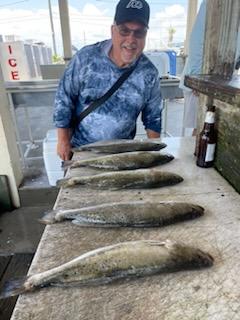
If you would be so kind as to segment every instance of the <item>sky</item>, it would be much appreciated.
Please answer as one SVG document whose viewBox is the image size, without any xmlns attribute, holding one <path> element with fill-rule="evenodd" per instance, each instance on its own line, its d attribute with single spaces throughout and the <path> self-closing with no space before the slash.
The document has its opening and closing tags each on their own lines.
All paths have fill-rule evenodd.
<svg viewBox="0 0 240 320">
<path fill-rule="evenodd" d="M 0 0 L 0 35 L 8 35 L 13 34 L 18 36 L 22 40 L 32 39 L 43 42 L 52 48 L 53 42 L 51 33 L 51 29 L 48 0 Z M 85 45 L 110 38 L 110 27 L 113 21 L 115 7 L 118 1 L 112 0 L 68 0 L 72 44 L 78 49 Z M 146 50 L 154 50 L 168 47 L 168 31 L 171 26 L 176 30 L 173 37 L 173 42 L 183 42 L 185 38 L 187 15 L 187 6 L 188 0 L 148 0 L 151 12 L 149 30 L 146 43 Z M 62 48 L 61 31 L 59 13 L 58 0 L 50 0 L 52 11 L 55 39 L 57 47 L 57 53 L 62 56 Z"/>
</svg>

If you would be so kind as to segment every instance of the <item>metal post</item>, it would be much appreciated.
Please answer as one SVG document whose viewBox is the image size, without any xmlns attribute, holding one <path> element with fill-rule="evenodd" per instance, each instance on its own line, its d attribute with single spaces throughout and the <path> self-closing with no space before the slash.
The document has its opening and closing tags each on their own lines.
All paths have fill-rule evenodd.
<svg viewBox="0 0 240 320">
<path fill-rule="evenodd" d="M 193 24 L 194 24 L 197 13 L 198 0 L 188 0 L 188 6 L 187 21 L 186 32 L 186 36 L 184 48 L 184 54 L 187 55 L 188 55 L 189 42 L 189 38 L 192 30 Z"/>
<path fill-rule="evenodd" d="M 62 34 L 63 45 L 64 55 L 64 60 L 66 64 L 67 64 L 72 57 L 71 34 L 70 36 L 70 32 L 69 17 L 68 5 L 67 0 L 58 0 L 59 5 L 60 19 Z"/>
<path fill-rule="evenodd" d="M 24 154 L 24 157 L 27 158 L 30 151 L 30 150 L 34 149 L 38 149 L 39 147 L 35 142 L 33 138 L 32 132 L 30 124 L 30 119 L 29 115 L 28 110 L 25 106 L 24 109 L 24 110 L 26 122 L 26 126 L 27 126 L 30 143 L 27 144 L 27 148 Z"/>
<path fill-rule="evenodd" d="M 52 14 L 51 1 L 52 0 L 48 0 L 49 10 L 50 19 L 51 29 L 52 36 L 53 46 L 54 55 L 57 55 L 56 45 L 55 36 L 54 27 Z"/>
<path fill-rule="evenodd" d="M 17 140 L 17 144 L 21 159 L 22 167 L 25 168 L 27 167 L 24 156 L 24 152 L 23 152 L 21 140 L 19 131 L 16 117 L 16 113 L 13 102 L 12 97 L 10 93 L 6 94 L 8 95 L 10 110 L 12 117 L 13 122 L 16 136 Z"/>
</svg>

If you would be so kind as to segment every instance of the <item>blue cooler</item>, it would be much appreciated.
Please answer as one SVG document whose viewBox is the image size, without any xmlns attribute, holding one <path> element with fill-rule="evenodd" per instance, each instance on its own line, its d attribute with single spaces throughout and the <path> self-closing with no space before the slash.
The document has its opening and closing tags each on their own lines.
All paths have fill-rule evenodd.
<svg viewBox="0 0 240 320">
<path fill-rule="evenodd" d="M 166 50 L 163 52 L 166 52 L 168 54 L 170 62 L 170 75 L 175 75 L 176 77 L 176 52 L 173 50 Z"/>
</svg>

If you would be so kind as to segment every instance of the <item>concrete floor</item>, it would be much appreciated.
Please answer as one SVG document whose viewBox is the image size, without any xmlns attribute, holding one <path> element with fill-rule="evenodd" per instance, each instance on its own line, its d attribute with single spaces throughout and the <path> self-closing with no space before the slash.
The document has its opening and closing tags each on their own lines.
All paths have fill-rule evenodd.
<svg viewBox="0 0 240 320">
<path fill-rule="evenodd" d="M 22 107 L 15 110 L 19 133 L 22 142 L 21 146 L 24 153 L 28 145 L 30 146 L 28 155 L 25 159 L 25 172 L 23 184 L 20 188 L 21 208 L 6 213 L 0 214 L 0 235 L 1 239 L 0 246 L 0 254 L 20 252 L 35 252 L 44 228 L 38 221 L 44 212 L 52 208 L 58 193 L 58 189 L 49 185 L 47 174 L 44 164 L 43 155 L 42 141 L 46 136 L 48 130 L 53 129 L 52 120 L 52 108 L 28 108 L 29 118 L 29 123 L 31 130 L 32 139 L 30 139 L 29 132 L 27 128 L 26 115 L 25 111 Z M 167 132 L 173 136 L 181 136 L 182 128 L 183 106 L 183 99 L 168 101 L 167 124 Z M 145 132 L 140 120 L 138 121 L 137 132 L 137 138 L 145 137 Z"/>
<path fill-rule="evenodd" d="M 53 187 L 46 188 L 28 188 L 20 189 L 19 192 L 22 206 L 18 209 L 0 214 L 0 254 L 21 253 L 33 253 L 35 252 L 45 226 L 39 223 L 38 219 L 42 217 L 43 213 L 52 209 L 58 193 L 58 189 Z"/>
</svg>

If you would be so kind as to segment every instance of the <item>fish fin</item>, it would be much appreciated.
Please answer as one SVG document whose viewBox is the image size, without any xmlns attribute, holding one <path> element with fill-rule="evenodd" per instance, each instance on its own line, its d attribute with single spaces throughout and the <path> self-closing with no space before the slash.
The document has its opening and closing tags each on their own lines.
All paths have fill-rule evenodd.
<svg viewBox="0 0 240 320">
<path fill-rule="evenodd" d="M 117 277 L 113 278 L 110 276 L 102 276 L 104 277 L 95 278 L 91 278 L 83 279 L 79 281 L 69 282 L 51 282 L 49 285 L 52 287 L 69 288 L 67 287 L 74 288 L 78 288 L 90 286 L 97 286 L 111 283 L 116 281 L 117 280 L 122 278 L 122 276 Z"/>
<path fill-rule="evenodd" d="M 71 221 L 73 224 L 81 226 L 85 226 L 85 224 L 80 221 L 81 220 L 75 219 Z"/>
<path fill-rule="evenodd" d="M 38 219 L 39 222 L 43 224 L 52 224 L 58 221 L 55 219 L 56 213 L 59 211 L 55 210 L 50 210 L 45 212 L 42 218 Z"/>
<path fill-rule="evenodd" d="M 75 220 L 74 218 L 71 222 L 76 225 L 84 227 L 101 227 L 105 228 L 110 227 L 115 227 L 117 226 L 113 224 L 109 224 L 98 221 L 94 222 L 92 222 L 80 220 L 76 218 Z"/>
<path fill-rule="evenodd" d="M 26 289 L 24 285 L 26 280 L 29 277 L 22 277 L 24 278 L 12 280 L 5 282 L 1 293 L 0 294 L 0 300 L 3 299 L 18 295 L 23 293 L 26 292 Z"/>
<path fill-rule="evenodd" d="M 82 219 L 80 220 L 76 218 L 75 220 L 74 218 L 71 222 L 76 225 L 86 227 L 95 227 L 99 225 L 97 224 L 100 224 L 101 227 L 101 223 L 97 223 L 87 221 L 83 221 Z"/>
</svg>

